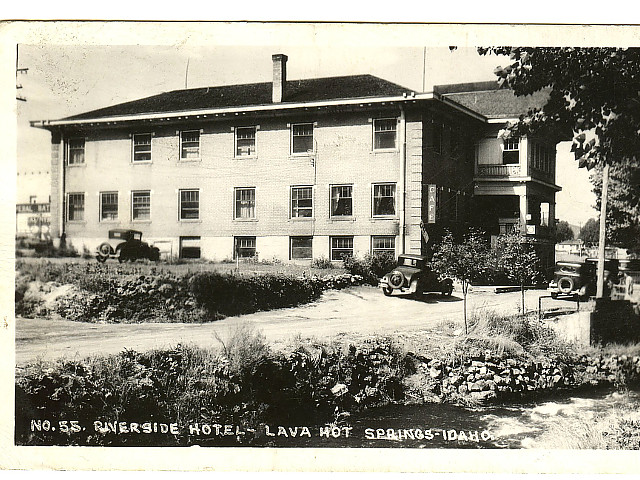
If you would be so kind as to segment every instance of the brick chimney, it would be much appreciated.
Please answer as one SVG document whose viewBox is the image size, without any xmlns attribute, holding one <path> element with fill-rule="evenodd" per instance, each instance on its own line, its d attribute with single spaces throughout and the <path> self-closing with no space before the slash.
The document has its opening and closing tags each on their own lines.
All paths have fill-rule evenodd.
<svg viewBox="0 0 640 480">
<path fill-rule="evenodd" d="M 286 76 L 286 64 L 288 57 L 283 54 L 272 54 L 273 66 L 273 80 L 272 99 L 273 103 L 278 103 L 282 102 L 285 94 Z"/>
</svg>

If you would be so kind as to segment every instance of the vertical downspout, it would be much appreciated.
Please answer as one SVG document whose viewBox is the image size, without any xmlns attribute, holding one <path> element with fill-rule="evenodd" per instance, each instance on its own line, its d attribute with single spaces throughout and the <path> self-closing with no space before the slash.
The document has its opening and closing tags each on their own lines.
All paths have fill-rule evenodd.
<svg viewBox="0 0 640 480">
<path fill-rule="evenodd" d="M 59 204 L 60 208 L 59 217 L 59 225 L 60 239 L 64 238 L 66 241 L 65 228 L 65 220 L 66 210 L 65 193 L 66 187 L 65 182 L 66 178 L 66 151 L 65 138 L 63 132 L 60 130 L 60 149 L 58 157 L 58 161 L 60 162 L 60 180 Z"/>
<path fill-rule="evenodd" d="M 405 216 L 406 194 L 406 124 L 406 120 L 404 106 L 400 103 L 400 185 L 400 196 L 399 215 L 400 223 L 399 227 L 401 239 L 400 254 L 404 254 L 406 249 L 406 223 Z"/>
</svg>

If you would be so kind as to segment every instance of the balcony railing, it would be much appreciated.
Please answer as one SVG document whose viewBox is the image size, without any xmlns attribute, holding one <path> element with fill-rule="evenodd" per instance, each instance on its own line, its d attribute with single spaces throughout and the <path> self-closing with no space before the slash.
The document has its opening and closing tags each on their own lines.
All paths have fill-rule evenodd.
<svg viewBox="0 0 640 480">
<path fill-rule="evenodd" d="M 477 176 L 486 177 L 497 177 L 520 176 L 521 174 L 521 169 L 520 165 L 477 165 Z"/>
</svg>

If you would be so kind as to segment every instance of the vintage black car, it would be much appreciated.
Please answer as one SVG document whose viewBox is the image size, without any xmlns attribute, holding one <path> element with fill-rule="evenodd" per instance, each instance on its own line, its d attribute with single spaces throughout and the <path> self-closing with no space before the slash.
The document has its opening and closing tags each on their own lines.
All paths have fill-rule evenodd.
<svg viewBox="0 0 640 480">
<path fill-rule="evenodd" d="M 428 267 L 426 257 L 421 255 L 403 254 L 398 257 L 397 265 L 394 270 L 383 276 L 379 285 L 385 295 L 389 296 L 395 291 L 402 293 L 407 293 L 412 295 L 416 298 L 421 298 L 424 292 L 439 292 L 445 296 L 451 296 L 453 289 L 453 281 L 449 278 L 439 279 L 439 276 Z"/>
<path fill-rule="evenodd" d="M 109 239 L 98 246 L 96 253 L 96 258 L 100 263 L 104 262 L 109 258 L 118 259 L 121 263 L 128 260 L 133 261 L 140 259 L 148 259 L 154 261 L 160 260 L 160 252 L 157 247 L 151 246 L 147 243 L 142 241 L 142 232 L 136 230 L 124 229 L 114 229 L 109 231 Z"/>
<path fill-rule="evenodd" d="M 597 282 L 597 259 L 591 259 L 589 258 L 582 262 L 572 261 L 557 261 L 554 273 L 554 279 L 550 282 L 548 290 L 550 290 L 551 298 L 557 298 L 562 296 L 577 297 L 581 299 L 586 299 L 596 294 Z M 607 259 L 605 262 L 605 274 L 604 293 L 606 297 L 610 294 L 614 284 L 618 282 L 618 260 Z"/>
</svg>

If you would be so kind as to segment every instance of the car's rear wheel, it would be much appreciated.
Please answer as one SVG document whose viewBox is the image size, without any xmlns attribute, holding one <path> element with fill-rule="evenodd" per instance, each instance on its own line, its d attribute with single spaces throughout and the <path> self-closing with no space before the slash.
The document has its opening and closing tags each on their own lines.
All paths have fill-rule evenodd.
<svg viewBox="0 0 640 480">
<path fill-rule="evenodd" d="M 453 288 L 453 284 L 449 281 L 445 280 L 442 284 L 442 288 L 441 292 L 443 296 L 451 296 L 452 294 Z"/>
<path fill-rule="evenodd" d="M 102 263 L 106 262 L 107 258 L 100 255 L 96 255 L 96 260 L 101 263 Z"/>
</svg>

